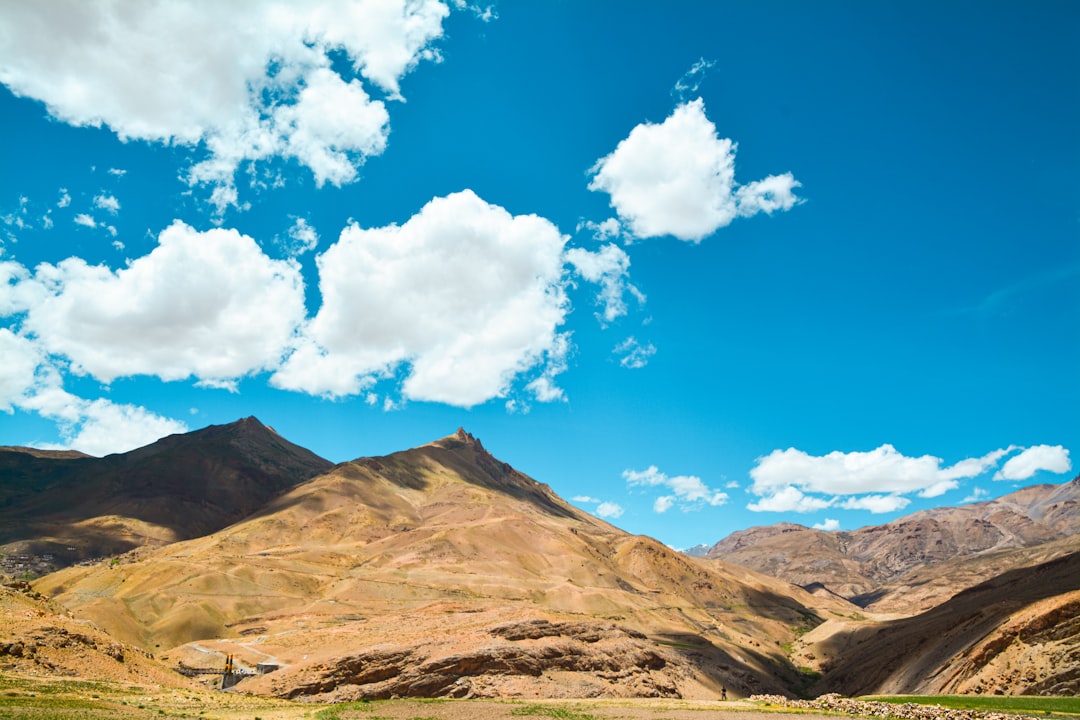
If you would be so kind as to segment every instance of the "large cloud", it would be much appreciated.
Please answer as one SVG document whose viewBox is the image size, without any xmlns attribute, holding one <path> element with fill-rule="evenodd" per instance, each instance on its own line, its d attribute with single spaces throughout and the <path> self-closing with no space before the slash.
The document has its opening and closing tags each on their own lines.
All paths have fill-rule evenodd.
<svg viewBox="0 0 1080 720">
<path fill-rule="evenodd" d="M 790 173 L 770 176 L 740 187 L 735 182 L 735 146 L 731 140 L 718 137 L 715 125 L 706 117 L 703 100 L 699 99 L 680 106 L 661 124 L 644 123 L 636 126 L 611 154 L 599 160 L 592 169 L 594 176 L 588 188 L 607 192 L 611 197 L 611 204 L 632 235 L 643 238 L 666 235 L 697 242 L 739 217 L 791 209 L 798 201 L 793 191 L 800 185 Z"/>
<path fill-rule="evenodd" d="M 69 358 L 74 369 L 108 383 L 117 377 L 144 374 L 172 381 L 193 376 L 216 384 L 278 365 L 304 312 L 303 285 L 298 266 L 292 261 L 274 260 L 266 256 L 252 239 L 233 230 L 214 229 L 201 233 L 178 220 L 160 234 L 158 247 L 117 272 L 105 266 L 92 266 L 78 258 L 70 258 L 55 265 L 43 264 L 23 283 L 37 288 L 28 302 L 23 331 L 37 337 L 49 353 Z"/>
<path fill-rule="evenodd" d="M 317 259 L 322 304 L 293 353 L 271 381 L 279 387 L 332 396 L 352 395 L 408 365 L 401 391 L 406 399 L 434 401 L 470 407 L 504 394 L 515 376 L 542 365 L 561 366 L 566 352 L 566 337 L 558 332 L 568 310 L 563 251 L 566 239 L 551 222 L 536 216 L 513 216 L 502 208 L 488 204 L 469 190 L 433 200 L 403 225 L 366 229 L 354 224 L 343 231 L 338 241 Z M 559 395 L 547 381 L 533 388 L 542 399 L 553 399 Z"/>
<path fill-rule="evenodd" d="M 941 458 L 928 455 L 909 457 L 900 453 L 891 445 L 885 444 L 871 451 L 846 453 L 835 451 L 822 456 L 813 456 L 797 449 L 776 450 L 759 460 L 750 473 L 753 483 L 749 491 L 761 499 L 747 506 L 754 511 L 809 512 L 830 507 L 867 510 L 876 513 L 892 512 L 906 507 L 911 501 L 906 495 L 915 494 L 921 497 L 936 497 L 957 488 L 961 479 L 977 477 L 996 467 L 1002 458 L 1020 448 L 1013 446 L 993 451 L 983 456 L 965 459 L 945 467 Z M 1065 462 L 1061 462 L 1063 448 L 1040 446 L 1026 450 L 1007 462 L 998 476 L 1014 469 L 1017 477 L 1030 477 L 1032 467 L 1063 472 L 1068 470 L 1067 451 L 1063 451 Z"/>
<path fill-rule="evenodd" d="M 442 35 L 442 21 L 450 10 L 438 0 L 328 0 L 298 3 L 275 0 L 243 2 L 190 1 L 63 0 L 0 4 L 0 81 L 17 94 L 43 101 L 53 116 L 72 125 L 108 126 L 122 138 L 206 146 L 211 156 L 192 170 L 191 181 L 216 183 L 215 199 L 220 205 L 237 200 L 233 176 L 240 162 L 273 156 L 292 157 L 313 170 L 318 183 L 351 181 L 364 158 L 384 151 L 389 117 L 382 101 L 372 99 L 357 78 L 339 76 L 335 53 L 348 57 L 354 73 L 392 98 L 400 97 L 399 79 L 422 59 L 438 59 L 430 44 Z"/>
</svg>

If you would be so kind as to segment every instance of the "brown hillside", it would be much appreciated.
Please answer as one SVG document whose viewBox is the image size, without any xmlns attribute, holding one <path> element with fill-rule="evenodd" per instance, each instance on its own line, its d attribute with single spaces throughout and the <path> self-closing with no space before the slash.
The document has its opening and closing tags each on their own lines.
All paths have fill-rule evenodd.
<svg viewBox="0 0 1080 720">
<path fill-rule="evenodd" d="M 252 417 L 226 425 L 212 426 L 194 432 L 166 437 L 148 446 L 129 452 L 100 458 L 76 457 L 16 449 L 0 450 L 0 470 L 6 481 L 0 491 L 0 549 L 9 554 L 52 555 L 58 567 L 86 558 L 120 553 L 145 544 L 156 545 L 212 533 L 258 510 L 275 495 L 331 467 L 331 463 L 284 439 Z"/>
<path fill-rule="evenodd" d="M 814 657 L 825 672 L 814 692 L 836 692 L 851 696 L 867 694 L 956 694 L 971 693 L 1076 695 L 1080 690 L 1080 551 L 1037 566 L 1011 571 L 960 593 L 940 606 L 914 617 L 844 629 L 822 626 L 801 639 L 803 657 Z"/>
<path fill-rule="evenodd" d="M 65 609 L 37 596 L 20 582 L 0 587 L 0 671 L 35 676 L 49 675 L 169 687 L 192 687 L 187 679 L 159 663 L 143 650 L 120 642 L 86 622 L 74 619 Z"/>
<path fill-rule="evenodd" d="M 786 691 L 802 682 L 781 646 L 827 617 L 855 610 L 839 598 L 822 598 L 739 567 L 687 558 L 649 538 L 633 536 L 574 508 L 544 486 L 492 457 L 475 438 L 461 431 L 434 443 L 392 455 L 344 463 L 276 498 L 255 516 L 208 536 L 127 555 L 118 566 L 75 567 L 43 578 L 35 587 L 119 637 L 179 662 L 216 665 L 227 652 L 248 666 L 272 661 L 283 669 L 242 685 L 255 693 L 339 699 L 396 695 L 547 696 L 554 694 L 601 695 L 715 696 L 722 684 L 734 693 Z"/>
</svg>

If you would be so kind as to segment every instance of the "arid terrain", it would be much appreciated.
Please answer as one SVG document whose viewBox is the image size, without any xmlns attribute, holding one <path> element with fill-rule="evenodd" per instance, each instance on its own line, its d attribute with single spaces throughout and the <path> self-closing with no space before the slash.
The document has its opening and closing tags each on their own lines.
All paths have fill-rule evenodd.
<svg viewBox="0 0 1080 720">
<path fill-rule="evenodd" d="M 0 510 L 22 518 L 6 532 L 21 554 L 70 542 L 69 566 L 4 590 L 0 673 L 110 680 L 192 690 L 220 686 L 227 657 L 232 659 L 236 691 L 303 702 L 336 703 L 395 698 L 535 699 L 632 698 L 713 702 L 725 689 L 732 700 L 760 693 L 790 696 L 886 693 L 1078 694 L 1080 673 L 1080 536 L 1076 535 L 1078 482 L 1029 489 L 994 502 L 864 530 L 856 539 L 789 526 L 748 531 L 721 542 L 704 559 L 681 554 L 648 537 L 631 535 L 566 503 L 547 487 L 495 458 L 465 430 L 411 450 L 332 466 L 251 419 L 165 439 L 139 451 L 101 459 L 0 450 L 15 479 Z M 71 508 L 50 499 L 49 488 L 81 488 L 84 476 L 94 492 L 74 491 Z M 126 551 L 72 564 L 92 546 Z M 733 559 L 784 557 L 757 570 L 728 561 Z M 181 507 L 194 518 L 193 531 L 168 507 Z M 778 551 L 780 537 L 803 539 Z"/>
</svg>

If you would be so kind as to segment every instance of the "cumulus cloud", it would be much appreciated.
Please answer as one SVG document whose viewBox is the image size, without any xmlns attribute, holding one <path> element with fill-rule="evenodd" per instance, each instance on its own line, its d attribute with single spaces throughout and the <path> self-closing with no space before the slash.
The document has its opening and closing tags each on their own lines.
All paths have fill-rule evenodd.
<svg viewBox="0 0 1080 720">
<path fill-rule="evenodd" d="M 42 359 L 42 353 L 29 339 L 17 335 L 7 328 L 0 328 L 0 356 L 3 360 L 0 364 L 0 411 L 11 413 L 14 407 L 34 384 L 36 371 Z"/>
<path fill-rule="evenodd" d="M 994 480 L 1022 480 L 1030 478 L 1039 471 L 1046 471 L 1060 474 L 1069 472 L 1072 466 L 1069 456 L 1069 451 L 1062 446 L 1037 445 L 1025 449 L 1017 455 L 1009 459 L 995 475 Z"/>
<path fill-rule="evenodd" d="M 96 228 L 98 224 L 93 217 L 86 213 L 79 213 L 73 219 L 76 224 L 90 228 Z"/>
<path fill-rule="evenodd" d="M 750 473 L 753 482 L 749 491 L 762 499 L 747 506 L 752 510 L 808 512 L 830 507 L 885 513 L 902 509 L 910 504 L 911 493 L 926 498 L 936 497 L 959 487 L 959 480 L 977 477 L 996 467 L 1002 458 L 1021 448 L 1011 446 L 946 466 L 941 459 L 933 456 L 907 457 L 888 444 L 867 452 L 832 452 L 822 456 L 812 456 L 798 449 L 776 450 L 759 460 Z M 996 477 L 1003 478 L 1007 471 L 1019 479 L 1029 477 L 1034 470 L 1024 476 L 1028 467 L 1038 466 L 1044 469 L 1062 468 L 1056 472 L 1068 471 L 1067 451 L 1060 447 L 1039 446 L 1025 451 L 1008 461 Z"/>
<path fill-rule="evenodd" d="M 605 518 L 617 518 L 623 515 L 624 510 L 619 504 L 612 502 L 600 502 L 596 508 L 595 513 L 598 517 Z"/>
<path fill-rule="evenodd" d="M 94 203 L 95 207 L 102 209 L 112 214 L 117 214 L 120 209 L 120 203 L 116 197 L 105 193 L 102 193 L 94 198 Z"/>
<path fill-rule="evenodd" d="M 644 487 L 663 488 L 671 492 L 654 500 L 654 510 L 660 514 L 677 505 L 684 511 L 698 509 L 704 505 L 717 506 L 725 504 L 729 499 L 726 493 L 709 488 L 701 479 L 695 476 L 679 476 L 669 477 L 655 466 L 650 466 L 642 471 L 626 470 L 621 474 L 629 487 Z"/>
<path fill-rule="evenodd" d="M 833 501 L 817 497 L 808 496 L 792 485 L 787 485 L 773 490 L 764 495 L 761 500 L 748 504 L 747 508 L 752 511 L 759 512 L 789 512 L 808 513 L 828 508 L 833 505 Z"/>
<path fill-rule="evenodd" d="M 740 187 L 735 180 L 735 145 L 730 139 L 718 137 L 715 125 L 706 117 L 703 100 L 698 99 L 681 105 L 661 124 L 643 123 L 634 128 L 612 153 L 597 161 L 591 170 L 593 177 L 588 189 L 608 193 L 616 213 L 634 237 L 641 238 L 669 235 L 696 243 L 739 217 L 788 210 L 799 202 L 793 191 L 800 185 L 790 173 L 767 177 Z"/>
<path fill-rule="evenodd" d="M 569 340 L 557 331 L 567 312 L 563 252 L 566 239 L 551 222 L 533 215 L 513 216 L 503 208 L 486 203 L 469 190 L 432 200 L 404 224 L 367 229 L 353 223 L 317 260 L 322 306 L 305 326 L 293 352 L 271 381 L 278 387 L 331 396 L 353 395 L 408 365 L 402 385 L 403 397 L 469 407 L 505 394 L 513 378 L 538 368 L 547 379 L 531 388 L 540 400 L 559 397 L 551 381 L 563 365 Z"/>
<path fill-rule="evenodd" d="M 839 520 L 831 518 L 826 518 L 821 522 L 813 525 L 814 529 L 822 530 L 828 532 L 834 532 L 840 530 L 840 524 Z"/>
<path fill-rule="evenodd" d="M 136 405 L 114 403 L 106 399 L 88 400 L 74 395 L 64 390 L 57 372 L 50 366 L 39 367 L 39 376 L 33 388 L 17 403 L 20 409 L 35 412 L 46 418 L 57 422 L 64 442 L 56 447 L 73 449 L 97 456 L 127 451 L 149 444 L 166 435 L 188 431 L 185 423 L 162 416 Z"/>
<path fill-rule="evenodd" d="M 37 337 L 47 352 L 70 359 L 74 372 L 89 374 L 104 382 L 130 375 L 153 375 L 165 380 L 180 380 L 192 376 L 205 381 L 223 381 L 277 366 L 304 315 L 303 282 L 295 262 L 269 259 L 252 239 L 234 230 L 213 229 L 202 233 L 178 221 L 160 233 L 156 249 L 117 271 L 104 266 L 92 266 L 78 258 L 70 258 L 55 265 L 43 264 L 21 282 L 23 295 L 34 295 L 21 303 L 27 310 L 23 330 Z"/>
<path fill-rule="evenodd" d="M 566 260 L 583 279 L 600 286 L 597 302 L 604 310 L 598 315 L 604 323 L 609 323 L 619 317 L 627 314 L 625 295 L 629 293 L 640 303 L 645 302 L 645 295 L 629 282 L 630 259 L 626 252 L 614 244 L 607 244 L 597 251 L 591 251 L 581 248 L 571 248 L 565 252 Z"/>
<path fill-rule="evenodd" d="M 213 184 L 212 200 L 220 205 L 236 202 L 234 176 L 241 163 L 276 157 L 292 158 L 312 170 L 318 184 L 351 182 L 364 159 L 383 152 L 389 128 L 385 102 L 371 98 L 363 83 L 393 99 L 400 98 L 400 79 L 421 61 L 440 57 L 431 44 L 441 36 L 448 7 L 437 0 L 328 0 L 299 4 L 278 0 L 239 3 L 193 2 L 89 3 L 65 0 L 48 3 L 5 3 L 0 10 L 0 81 L 17 94 L 43 101 L 53 117 L 76 126 L 108 126 L 120 137 L 205 148 L 210 155 L 191 170 L 190 182 Z M 333 61 L 339 53 L 349 58 L 349 69 Z"/>
</svg>

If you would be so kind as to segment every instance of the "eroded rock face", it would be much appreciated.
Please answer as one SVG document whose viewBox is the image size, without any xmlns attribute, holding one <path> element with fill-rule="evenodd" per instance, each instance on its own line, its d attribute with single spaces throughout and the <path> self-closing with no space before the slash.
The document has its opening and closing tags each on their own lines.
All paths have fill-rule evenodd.
<svg viewBox="0 0 1080 720">
<path fill-rule="evenodd" d="M 291 681 L 282 678 L 275 692 L 282 697 L 340 701 L 400 697 L 489 697 L 551 694 L 539 688 L 552 684 L 557 674 L 559 684 L 575 686 L 575 693 L 596 696 L 678 697 L 676 662 L 657 651 L 638 632 L 604 624 L 531 620 L 494 626 L 488 632 L 491 644 L 447 655 L 422 646 L 375 648 L 311 668 Z"/>
</svg>

